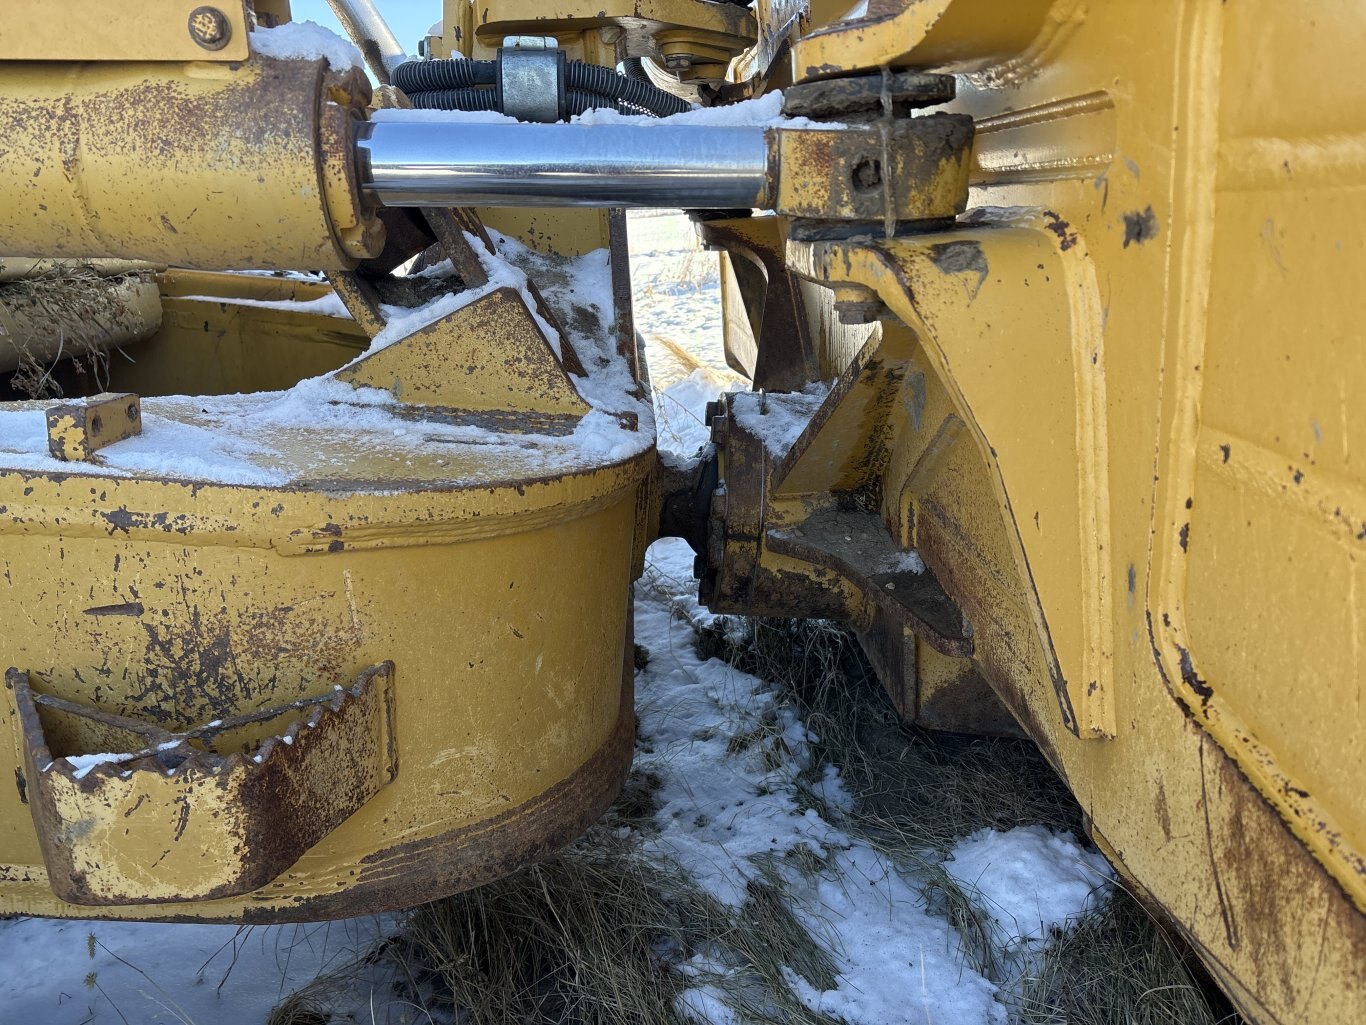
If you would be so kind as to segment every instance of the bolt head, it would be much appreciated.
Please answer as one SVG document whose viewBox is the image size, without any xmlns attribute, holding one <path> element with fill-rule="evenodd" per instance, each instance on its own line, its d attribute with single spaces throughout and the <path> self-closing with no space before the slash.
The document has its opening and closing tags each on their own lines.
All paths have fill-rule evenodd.
<svg viewBox="0 0 1366 1025">
<path fill-rule="evenodd" d="M 192 39 L 200 46 L 209 50 L 220 50 L 226 46 L 231 36 L 231 24 L 226 15 L 219 9 L 209 6 L 201 6 L 191 11 L 188 22 L 188 28 Z"/>
</svg>

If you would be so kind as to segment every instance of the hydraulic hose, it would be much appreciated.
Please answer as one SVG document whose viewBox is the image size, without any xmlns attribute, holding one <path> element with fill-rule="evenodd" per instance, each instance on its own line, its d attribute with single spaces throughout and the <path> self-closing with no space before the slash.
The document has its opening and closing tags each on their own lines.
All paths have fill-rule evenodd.
<svg viewBox="0 0 1366 1025">
<path fill-rule="evenodd" d="M 578 61 L 569 63 L 566 74 L 566 83 L 568 88 L 579 88 L 641 107 L 659 116 L 680 113 L 693 109 L 690 103 L 663 90 L 646 81 L 627 77 L 611 69 Z"/>
<path fill-rule="evenodd" d="M 393 84 L 413 99 L 414 92 L 458 89 L 484 85 L 493 86 L 496 80 L 496 65 L 494 61 L 458 59 L 448 60 L 434 60 L 408 61 L 398 66 L 393 73 Z"/>
<path fill-rule="evenodd" d="M 393 81 L 419 109 L 472 110 L 499 110 L 496 96 L 497 66 L 495 61 L 457 59 L 445 60 L 409 61 L 394 69 Z M 662 117 L 692 109 L 692 105 L 646 81 L 628 77 L 610 69 L 574 60 L 565 67 L 566 117 L 592 109 L 606 107 L 633 114 L 642 113 Z"/>
</svg>

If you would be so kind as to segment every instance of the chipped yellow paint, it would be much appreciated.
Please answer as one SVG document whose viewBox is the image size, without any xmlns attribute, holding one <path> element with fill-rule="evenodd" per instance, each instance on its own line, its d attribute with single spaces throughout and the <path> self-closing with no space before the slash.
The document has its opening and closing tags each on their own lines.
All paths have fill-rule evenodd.
<svg viewBox="0 0 1366 1025">
<path fill-rule="evenodd" d="M 164 264 L 211 268 L 341 269 L 380 251 L 385 235 L 373 212 L 360 203 L 349 125 L 370 97 L 369 85 L 360 72 L 330 73 L 324 61 L 253 59 L 240 63 L 0 63 L 0 135 L 7 143 L 0 151 L 0 255 L 86 258 L 119 255 Z"/>
<path fill-rule="evenodd" d="M 46 421 L 49 453 L 55 458 L 64 461 L 89 461 L 99 449 L 141 433 L 142 425 L 140 399 L 133 393 L 102 393 L 74 403 L 65 403 L 46 409 Z"/>
</svg>

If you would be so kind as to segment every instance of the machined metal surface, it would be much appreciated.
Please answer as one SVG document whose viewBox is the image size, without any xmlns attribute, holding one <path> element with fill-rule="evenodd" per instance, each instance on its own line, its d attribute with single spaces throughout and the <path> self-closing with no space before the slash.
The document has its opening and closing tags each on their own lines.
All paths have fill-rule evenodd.
<svg viewBox="0 0 1366 1025">
<path fill-rule="evenodd" d="M 368 66 L 381 84 L 390 84 L 393 69 L 410 59 L 372 0 L 328 0 L 328 4 L 340 22 L 362 53 Z"/>
<path fill-rule="evenodd" d="M 407 120 L 360 125 L 358 141 L 364 193 L 385 206 L 528 206 L 762 208 L 770 204 L 770 148 L 762 126 L 727 127 L 703 125 L 519 125 Z"/>
</svg>

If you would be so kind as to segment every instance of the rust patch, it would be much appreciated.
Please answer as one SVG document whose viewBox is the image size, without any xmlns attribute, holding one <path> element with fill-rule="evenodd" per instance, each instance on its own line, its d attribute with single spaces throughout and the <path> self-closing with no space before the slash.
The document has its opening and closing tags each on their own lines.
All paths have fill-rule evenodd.
<svg viewBox="0 0 1366 1025">
<path fill-rule="evenodd" d="M 1190 653 L 1186 648 L 1176 645 L 1180 660 L 1180 667 L 1182 679 L 1190 689 L 1199 696 L 1203 706 L 1214 696 L 1214 690 L 1195 671 Z"/>
<path fill-rule="evenodd" d="M 250 906 L 243 911 L 242 920 L 246 924 L 317 921 L 397 910 L 483 885 L 545 857 L 583 833 L 605 811 L 620 790 L 630 768 L 635 733 L 633 644 L 628 636 L 623 659 L 623 688 L 617 723 L 608 739 L 580 768 L 533 799 L 480 822 L 445 832 L 435 837 L 402 843 L 369 855 L 361 861 L 355 884 L 342 892 L 319 894 L 288 904 Z"/>
<path fill-rule="evenodd" d="M 891 539 L 877 514 L 826 509 L 813 515 L 791 532 L 769 530 L 765 542 L 772 551 L 825 567 L 855 586 L 870 604 L 881 609 L 943 655 L 967 658 L 973 651 L 972 632 L 958 606 L 952 601 L 928 565 L 920 572 L 898 569 L 901 551 Z"/>
<path fill-rule="evenodd" d="M 973 273 L 977 275 L 976 283 L 971 287 L 969 301 L 974 300 L 988 276 L 989 268 L 987 260 L 979 242 L 975 240 L 960 240 L 952 242 L 934 244 L 929 247 L 931 260 L 935 267 L 945 274 Z"/>
<path fill-rule="evenodd" d="M 1044 227 L 1051 232 L 1058 238 L 1060 247 L 1063 251 L 1069 250 L 1078 243 L 1078 235 L 1071 230 L 1070 224 L 1054 211 L 1048 210 L 1045 214 Z"/>
<path fill-rule="evenodd" d="M 1167 797 L 1162 779 L 1158 778 L 1153 801 L 1155 810 L 1165 841 L 1170 841 L 1172 837 L 1171 820 Z"/>
<path fill-rule="evenodd" d="M 363 671 L 351 686 L 287 705 L 217 720 L 177 734 L 34 690 L 26 673 L 7 674 L 20 712 L 27 777 L 33 781 L 33 818 L 51 887 L 61 899 L 81 905 L 104 906 L 216 899 L 251 892 L 275 878 L 395 777 L 397 769 L 392 759 L 392 662 Z M 44 731 L 46 719 L 81 719 L 102 736 L 94 750 L 128 751 L 85 766 L 69 760 L 89 753 L 93 748 L 71 750 Z M 166 863 L 167 886 L 149 880 L 141 851 L 161 849 L 156 864 Z M 121 733 L 127 746 L 105 747 L 110 731 Z M 202 863 L 204 849 L 216 852 L 212 869 Z"/>
<path fill-rule="evenodd" d="M 1123 247 L 1128 248 L 1131 243 L 1141 245 L 1158 236 L 1159 232 L 1158 220 L 1150 204 L 1144 210 L 1125 213 L 1123 217 L 1125 228 Z"/>
</svg>

